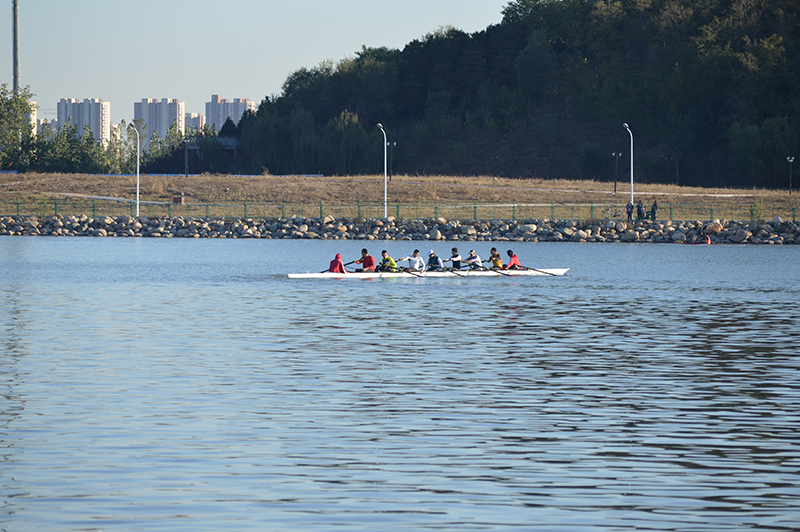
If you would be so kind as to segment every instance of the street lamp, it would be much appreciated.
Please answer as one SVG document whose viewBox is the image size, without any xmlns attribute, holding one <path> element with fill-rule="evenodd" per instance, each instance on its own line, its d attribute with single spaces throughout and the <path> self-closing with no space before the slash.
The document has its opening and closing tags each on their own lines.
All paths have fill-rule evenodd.
<svg viewBox="0 0 800 532">
<path fill-rule="evenodd" d="M 396 142 L 387 143 L 387 145 L 390 146 L 389 165 L 389 180 L 391 183 L 391 181 L 393 174 L 393 155 L 394 147 L 396 146 Z"/>
<path fill-rule="evenodd" d="M 794 156 L 790 156 L 786 158 L 789 163 L 790 170 L 789 175 L 789 193 L 791 196 L 792 190 L 792 164 L 795 158 Z"/>
<path fill-rule="evenodd" d="M 388 217 L 387 216 L 387 140 L 386 133 L 381 123 L 376 124 L 381 130 L 383 134 L 384 138 L 384 218 Z"/>
<path fill-rule="evenodd" d="M 631 186 L 631 197 L 630 202 L 632 205 L 634 200 L 633 179 L 633 159 L 634 157 L 633 152 L 634 148 L 633 135 L 627 123 L 623 123 L 623 127 L 629 132 L 631 141 L 630 148 L 630 164 Z"/>
<path fill-rule="evenodd" d="M 139 159 L 140 155 L 140 138 L 138 130 L 134 121 L 130 125 L 136 133 L 137 139 L 137 153 L 136 188 L 136 217 L 140 216 L 139 215 L 139 194 L 140 186 L 139 188 L 140 174 L 140 164 Z"/>
<path fill-rule="evenodd" d="M 615 173 L 614 190 L 613 194 L 616 194 L 617 188 L 618 163 L 618 159 L 623 154 L 620 152 L 612 152 L 612 157 L 616 158 L 615 159 Z"/>
</svg>

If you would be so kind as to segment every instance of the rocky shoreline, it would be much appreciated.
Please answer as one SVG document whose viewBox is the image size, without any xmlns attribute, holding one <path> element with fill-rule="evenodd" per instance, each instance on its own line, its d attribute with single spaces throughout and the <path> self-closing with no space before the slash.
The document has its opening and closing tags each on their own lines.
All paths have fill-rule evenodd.
<svg viewBox="0 0 800 532">
<path fill-rule="evenodd" d="M 284 219 L 212 219 L 185 217 L 166 217 L 156 218 L 124 216 L 102 216 L 98 217 L 53 215 L 46 218 L 28 216 L 0 216 L 0 235 L 59 236 L 194 238 L 333 239 L 370 240 L 407 240 L 571 242 L 683 243 L 748 244 L 800 244 L 800 225 L 794 222 L 786 222 L 777 217 L 770 222 L 743 222 L 723 220 L 686 222 L 662 221 L 628 222 L 608 219 L 583 221 L 565 220 L 447 220 L 442 218 L 418 220 L 388 218 L 355 220 L 349 219 L 292 217 Z"/>
</svg>

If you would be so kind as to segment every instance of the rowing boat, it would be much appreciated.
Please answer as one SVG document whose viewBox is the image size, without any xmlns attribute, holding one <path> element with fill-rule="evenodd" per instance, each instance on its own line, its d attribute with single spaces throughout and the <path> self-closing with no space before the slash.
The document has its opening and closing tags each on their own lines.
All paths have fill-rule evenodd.
<svg viewBox="0 0 800 532">
<path fill-rule="evenodd" d="M 315 273 L 289 273 L 287 277 L 295 279 L 362 279 L 385 278 L 432 278 L 447 277 L 451 278 L 458 277 L 496 277 L 505 276 L 509 277 L 524 276 L 563 276 L 570 268 L 558 268 L 554 269 L 534 269 L 512 270 L 468 270 L 412 272 L 357 272 L 344 274 L 331 272 Z"/>
</svg>

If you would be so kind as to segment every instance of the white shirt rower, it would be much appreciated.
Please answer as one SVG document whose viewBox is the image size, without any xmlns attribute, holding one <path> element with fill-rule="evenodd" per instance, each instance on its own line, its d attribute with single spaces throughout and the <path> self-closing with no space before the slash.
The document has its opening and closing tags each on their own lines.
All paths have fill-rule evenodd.
<svg viewBox="0 0 800 532">
<path fill-rule="evenodd" d="M 414 250 L 413 255 L 402 258 L 397 260 L 397 262 L 406 261 L 406 259 L 409 263 L 409 270 L 412 270 L 421 272 L 425 271 L 425 263 L 423 259 L 419 256 L 419 250 Z"/>
</svg>

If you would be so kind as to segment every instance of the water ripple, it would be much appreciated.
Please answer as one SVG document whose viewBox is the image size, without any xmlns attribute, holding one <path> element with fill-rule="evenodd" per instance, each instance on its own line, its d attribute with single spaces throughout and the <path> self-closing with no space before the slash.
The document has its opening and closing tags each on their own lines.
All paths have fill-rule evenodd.
<svg viewBox="0 0 800 532">
<path fill-rule="evenodd" d="M 687 531 L 792 530 L 800 528 L 800 387 L 798 354 L 800 319 L 795 311 L 800 278 L 754 278 L 744 269 L 754 264 L 753 250 L 712 250 L 730 268 L 722 278 L 714 263 L 668 246 L 638 246 L 634 252 L 646 268 L 631 267 L 633 249 L 623 246 L 514 246 L 520 255 L 535 254 L 546 266 L 577 265 L 565 278 L 295 282 L 269 272 L 281 267 L 280 258 L 297 250 L 312 255 L 311 270 L 341 245 L 356 254 L 357 243 L 148 242 L 78 242 L 75 248 L 48 239 L 0 240 L 1 301 L 0 442 L 2 454 L 0 527 L 9 530 L 375 530 L 628 530 Z M 762 248 L 764 265 L 796 264 L 797 252 Z"/>
</svg>

